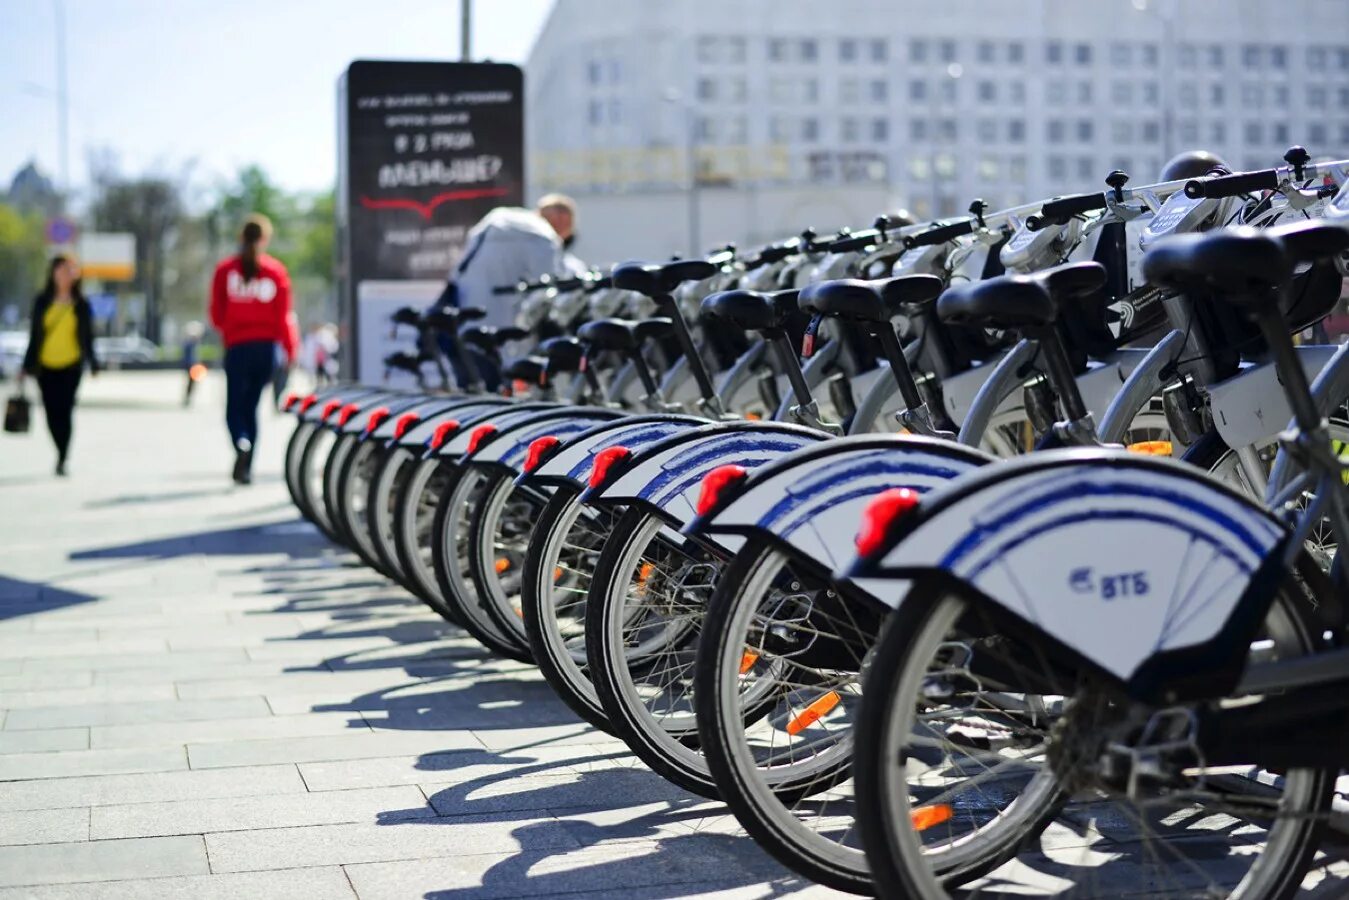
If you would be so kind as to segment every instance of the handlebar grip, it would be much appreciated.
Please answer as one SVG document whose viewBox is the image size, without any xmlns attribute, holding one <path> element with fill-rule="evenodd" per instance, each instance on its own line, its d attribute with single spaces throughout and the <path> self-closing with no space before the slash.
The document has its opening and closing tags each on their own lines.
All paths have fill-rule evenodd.
<svg viewBox="0 0 1349 900">
<path fill-rule="evenodd" d="M 973 232 L 974 222 L 971 218 L 949 225 L 936 227 L 908 239 L 907 246 L 911 248 L 938 245 Z"/>
<path fill-rule="evenodd" d="M 823 248 L 832 253 L 843 253 L 857 251 L 876 243 L 879 236 L 879 232 L 872 230 L 865 230 L 833 241 Z"/>
<path fill-rule="evenodd" d="M 514 294 L 519 292 L 519 284 L 503 286 L 494 287 L 491 292 L 494 296 L 498 296 Z"/>
<path fill-rule="evenodd" d="M 1107 202 L 1105 193 L 1091 193 L 1065 196 L 1048 201 L 1042 205 L 1039 218 L 1046 221 L 1065 219 L 1084 213 L 1106 208 Z"/>
<path fill-rule="evenodd" d="M 1279 187 L 1278 169 L 1263 170 L 1192 180 L 1186 183 L 1184 190 L 1185 195 L 1191 199 L 1220 199 L 1265 190 L 1274 190 Z"/>
</svg>

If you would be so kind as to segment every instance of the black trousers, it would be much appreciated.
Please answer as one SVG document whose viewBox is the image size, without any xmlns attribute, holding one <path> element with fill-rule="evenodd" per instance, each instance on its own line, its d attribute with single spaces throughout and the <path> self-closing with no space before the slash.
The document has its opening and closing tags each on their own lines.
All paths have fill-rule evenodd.
<svg viewBox="0 0 1349 900">
<path fill-rule="evenodd" d="M 250 445 L 256 446 L 258 435 L 257 409 L 263 392 L 271 380 L 275 364 L 274 341 L 251 341 L 234 345 L 226 349 L 224 357 L 224 369 L 227 381 L 226 421 L 232 443 L 237 447 L 241 440 L 247 440 Z"/>
<path fill-rule="evenodd" d="M 67 457 L 73 426 L 73 412 L 83 367 L 79 363 L 65 368 L 40 370 L 36 378 L 41 394 L 47 425 L 58 452 L 60 460 L 64 461 Z"/>
</svg>

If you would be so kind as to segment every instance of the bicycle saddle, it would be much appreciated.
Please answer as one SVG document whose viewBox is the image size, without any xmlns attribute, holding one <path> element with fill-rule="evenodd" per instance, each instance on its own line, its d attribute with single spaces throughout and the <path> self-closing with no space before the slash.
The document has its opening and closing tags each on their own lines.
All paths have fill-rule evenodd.
<svg viewBox="0 0 1349 900">
<path fill-rule="evenodd" d="M 617 265 L 612 272 L 612 283 L 615 288 L 634 291 L 649 297 L 669 296 L 679 284 L 688 281 L 696 281 L 708 278 L 717 272 L 717 267 L 712 263 L 698 259 L 675 261 L 663 264 L 650 264 L 633 262 Z"/>
<path fill-rule="evenodd" d="M 1276 302 L 1276 290 L 1292 276 L 1292 264 L 1280 241 L 1265 231 L 1243 226 L 1202 233 L 1176 235 L 1158 243 L 1144 256 L 1143 269 L 1145 277 L 1154 284 L 1185 290 L 1205 288 L 1215 291 L 1222 299 L 1240 307 L 1263 307 Z"/>
<path fill-rule="evenodd" d="M 603 318 L 586 323 L 577 330 L 577 336 L 596 349 L 626 352 L 634 352 L 637 346 L 637 338 L 634 332 L 636 323 L 626 320 L 611 318 Z"/>
<path fill-rule="evenodd" d="M 946 322 L 1010 329 L 1047 326 L 1056 319 L 1056 307 L 1043 283 L 1036 278 L 1022 275 L 1011 275 L 950 287 L 937 300 L 937 315 Z"/>
<path fill-rule="evenodd" d="M 503 326 L 495 329 L 495 341 L 498 346 L 507 343 L 514 341 L 522 340 L 530 336 L 529 330 L 516 326 Z"/>
<path fill-rule="evenodd" d="M 560 336 L 545 340 L 539 344 L 539 351 L 547 358 L 550 371 L 573 371 L 579 369 L 581 361 L 584 356 L 584 347 L 577 338 L 568 336 Z"/>
<path fill-rule="evenodd" d="M 497 328 L 489 325 L 472 325 L 461 327 L 458 332 L 461 340 L 488 351 L 495 349 L 497 342 Z"/>
<path fill-rule="evenodd" d="M 502 371 L 503 378 L 524 381 L 533 384 L 539 384 L 547 369 L 548 360 L 542 357 L 526 356 L 510 360 L 503 364 Z"/>
<path fill-rule="evenodd" d="M 702 313 L 722 320 L 748 331 L 769 331 L 782 328 L 798 301 L 799 291 L 792 289 L 770 293 L 745 290 L 735 290 L 719 292 L 708 296 L 701 302 L 700 309 Z"/>
<path fill-rule="evenodd" d="M 1349 249 L 1349 228 L 1322 220 L 1312 219 L 1283 224 L 1266 229 L 1266 233 L 1279 240 L 1288 256 L 1294 263 L 1311 262 L 1334 258 Z"/>
<path fill-rule="evenodd" d="M 593 279 L 585 283 L 584 290 L 588 293 L 592 293 L 599 290 L 606 289 L 612 286 L 613 282 L 612 276 L 605 275 L 598 278 Z"/>
<path fill-rule="evenodd" d="M 653 317 L 638 321 L 633 328 L 634 337 L 639 342 L 665 337 L 673 332 L 673 320 L 668 317 Z"/>
<path fill-rule="evenodd" d="M 939 278 L 929 275 L 910 275 L 876 281 L 853 279 L 839 279 L 815 283 L 803 289 L 800 301 L 800 309 L 813 314 L 871 322 L 885 322 L 908 306 L 930 301 L 941 293 L 942 283 Z"/>
<path fill-rule="evenodd" d="M 411 325 L 415 327 L 420 325 L 422 321 L 421 315 L 418 311 L 411 307 L 403 307 L 396 310 L 390 317 L 393 322 L 397 324 Z"/>
<path fill-rule="evenodd" d="M 1091 261 L 1064 264 L 1039 272 L 1033 273 L 1030 277 L 1040 282 L 1048 292 L 1056 306 L 1062 306 L 1065 301 L 1089 297 L 1104 288 L 1107 277 L 1106 269 L 1099 263 Z"/>
<path fill-rule="evenodd" d="M 383 361 L 386 367 L 415 373 L 420 370 L 420 357 L 410 353 L 399 351 L 386 356 Z"/>
</svg>

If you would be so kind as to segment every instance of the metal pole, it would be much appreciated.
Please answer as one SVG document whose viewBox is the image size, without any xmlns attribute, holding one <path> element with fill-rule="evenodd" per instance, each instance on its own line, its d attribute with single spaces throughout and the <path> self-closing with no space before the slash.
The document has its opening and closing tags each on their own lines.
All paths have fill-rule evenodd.
<svg viewBox="0 0 1349 900">
<path fill-rule="evenodd" d="M 472 0 L 460 0 L 461 14 L 461 40 L 460 59 L 464 62 L 470 61 L 472 54 L 472 31 L 471 27 L 472 13 Z"/>
<path fill-rule="evenodd" d="M 687 162 L 689 174 L 688 226 L 689 232 L 689 258 L 699 257 L 702 252 L 701 244 L 699 178 L 697 152 L 696 118 L 694 105 L 691 101 L 686 104 Z"/>
<path fill-rule="evenodd" d="M 70 189 L 69 166 L 68 111 L 66 44 L 64 10 L 62 0 L 52 0 L 55 15 L 58 121 L 58 137 L 60 160 L 60 176 L 63 193 L 68 194 Z"/>
</svg>

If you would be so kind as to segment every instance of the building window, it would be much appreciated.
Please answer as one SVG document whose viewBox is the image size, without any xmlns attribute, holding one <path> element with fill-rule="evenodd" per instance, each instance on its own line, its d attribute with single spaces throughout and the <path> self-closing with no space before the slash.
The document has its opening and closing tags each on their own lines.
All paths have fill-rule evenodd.
<svg viewBox="0 0 1349 900">
<path fill-rule="evenodd" d="M 876 79 L 869 82 L 869 96 L 872 102 L 877 103 L 885 103 L 888 99 L 888 82 L 882 79 Z"/>
<path fill-rule="evenodd" d="M 815 62 L 818 57 L 818 45 L 816 40 L 807 38 L 800 41 L 799 47 L 800 59 L 804 62 Z"/>
<path fill-rule="evenodd" d="M 958 136 L 958 131 L 957 120 L 950 118 L 943 118 L 938 123 L 938 131 L 937 136 L 939 140 L 946 141 L 955 141 Z"/>
<path fill-rule="evenodd" d="M 818 102 L 820 93 L 819 86 L 819 79 L 812 77 L 803 79 L 801 84 L 803 101 L 812 104 Z"/>
<path fill-rule="evenodd" d="M 1263 100 L 1263 92 L 1259 84 L 1247 82 L 1243 84 L 1241 89 L 1242 103 L 1248 107 L 1257 107 L 1261 105 Z"/>
<path fill-rule="evenodd" d="M 939 96 L 941 101 L 947 103 L 954 103 L 957 98 L 957 82 L 953 79 L 948 78 L 942 80 L 939 84 Z"/>
<path fill-rule="evenodd" d="M 1210 85 L 1210 102 L 1215 106 L 1221 106 L 1225 101 L 1225 92 L 1223 84 L 1219 83 L 1214 83 Z"/>
<path fill-rule="evenodd" d="M 1214 121 L 1209 123 L 1209 127 L 1210 141 L 1215 144 L 1220 144 L 1226 141 L 1227 128 L 1224 121 Z"/>
<path fill-rule="evenodd" d="M 716 99 L 716 82 L 710 78 L 699 78 L 697 86 L 697 96 L 700 101 L 711 101 Z"/>
<path fill-rule="evenodd" d="M 1132 143 L 1133 138 L 1132 129 L 1132 123 L 1127 120 L 1116 120 L 1112 122 L 1111 135 L 1113 141 L 1118 144 L 1125 144 Z"/>
<path fill-rule="evenodd" d="M 925 40 L 917 39 L 912 39 L 909 43 L 909 53 L 910 61 L 914 63 L 925 63 L 928 58 L 928 45 Z"/>
<path fill-rule="evenodd" d="M 1327 126 L 1323 123 L 1315 122 L 1309 125 L 1307 131 L 1309 142 L 1313 147 L 1319 148 L 1324 146 L 1328 140 Z"/>
<path fill-rule="evenodd" d="M 602 65 L 599 61 L 593 60 L 588 63 L 587 70 L 587 77 L 588 81 L 592 86 L 601 84 L 602 78 Z"/>
<path fill-rule="evenodd" d="M 857 142 L 859 135 L 859 127 L 857 119 L 850 117 L 846 117 L 841 120 L 841 139 L 845 142 Z"/>
<path fill-rule="evenodd" d="M 741 64 L 745 62 L 746 58 L 746 38 L 739 36 L 725 37 L 726 61 L 730 63 Z"/>
<path fill-rule="evenodd" d="M 858 53 L 857 41 L 853 39 L 841 39 L 838 45 L 838 54 L 840 61 L 849 63 L 857 61 Z"/>
<path fill-rule="evenodd" d="M 886 143 L 889 139 L 889 121 L 884 118 L 874 118 L 871 123 L 871 136 L 872 140 L 878 143 Z"/>
<path fill-rule="evenodd" d="M 854 104 L 858 102 L 860 94 L 858 80 L 854 78 L 844 78 L 839 83 L 839 98 L 841 103 L 848 104 Z"/>
<path fill-rule="evenodd" d="M 1257 145 L 1263 143 L 1264 136 L 1262 124 L 1258 122 L 1246 122 L 1244 129 L 1244 140 L 1249 145 Z"/>
<path fill-rule="evenodd" d="M 719 42 L 717 37 L 705 35 L 697 37 L 697 57 L 700 63 L 714 63 L 719 61 L 718 46 Z"/>
<path fill-rule="evenodd" d="M 1067 95 L 1067 85 L 1064 81 L 1053 80 L 1046 83 L 1046 102 L 1051 105 L 1061 105 L 1066 101 Z"/>
<path fill-rule="evenodd" d="M 767 48 L 767 55 L 769 60 L 775 62 L 781 62 L 786 60 L 787 56 L 787 40 L 780 38 L 773 38 L 768 41 Z"/>
<path fill-rule="evenodd" d="M 727 99 L 732 102 L 740 103 L 745 102 L 747 95 L 747 84 L 745 76 L 735 76 L 725 80 Z"/>
<path fill-rule="evenodd" d="M 1026 128 L 1024 120 L 1016 119 L 1012 119 L 1007 122 L 1007 136 L 1009 143 L 1024 143 Z"/>
<path fill-rule="evenodd" d="M 623 121 L 622 108 L 622 102 L 617 98 L 611 98 L 608 102 L 608 107 L 607 112 L 610 125 L 618 125 Z"/>
<path fill-rule="evenodd" d="M 997 124 L 994 120 L 988 119 L 982 119 L 977 122 L 976 129 L 976 135 L 978 140 L 985 143 L 993 143 L 997 138 Z"/>
<path fill-rule="evenodd" d="M 1141 125 L 1142 142 L 1150 144 L 1156 144 L 1160 139 L 1160 130 L 1158 122 L 1154 120 L 1145 120 Z"/>
<path fill-rule="evenodd" d="M 1024 62 L 1025 50 L 1024 44 L 1018 41 L 1007 43 L 1006 50 L 1007 63 L 1018 64 Z"/>
<path fill-rule="evenodd" d="M 722 137 L 723 143 L 731 145 L 745 144 L 747 137 L 747 121 L 745 116 L 735 116 L 725 120 L 725 129 Z"/>
<path fill-rule="evenodd" d="M 819 137 L 819 120 L 813 117 L 806 117 L 801 122 L 801 138 L 804 142 L 813 143 L 818 141 Z"/>
<path fill-rule="evenodd" d="M 1349 145 L 1349 123 L 1340 124 L 1339 136 L 1338 140 L 1341 145 Z"/>
<path fill-rule="evenodd" d="M 869 57 L 872 62 L 879 63 L 883 63 L 887 61 L 889 56 L 889 47 L 887 42 L 884 38 L 870 39 L 868 43 L 869 49 Z"/>
<path fill-rule="evenodd" d="M 1049 178 L 1061 182 L 1067 177 L 1068 169 L 1067 162 L 1064 156 L 1051 155 L 1046 158 L 1046 171 Z"/>
<path fill-rule="evenodd" d="M 1179 63 L 1182 68 L 1193 69 L 1197 62 L 1197 49 L 1194 45 L 1188 44 L 1184 44 L 1180 46 L 1178 55 Z"/>
<path fill-rule="evenodd" d="M 1153 81 L 1147 81 L 1142 84 L 1142 94 L 1143 104 L 1152 105 L 1159 103 L 1159 87 L 1157 82 Z"/>
<path fill-rule="evenodd" d="M 1247 70 L 1259 67 L 1262 59 L 1261 48 L 1255 45 L 1244 45 L 1242 49 L 1242 64 Z"/>
<path fill-rule="evenodd" d="M 1083 181 L 1088 182 L 1092 180 L 1096 173 L 1096 163 L 1094 158 L 1087 156 L 1077 157 L 1077 177 Z"/>
<path fill-rule="evenodd" d="M 1309 69 L 1316 71 L 1324 70 L 1326 67 L 1327 57 L 1326 48 L 1319 46 L 1307 47 L 1306 55 L 1307 65 Z"/>
<path fill-rule="evenodd" d="M 923 142 L 927 140 L 928 136 L 927 121 L 924 119 L 911 119 L 909 125 L 909 130 L 910 140 L 916 142 Z"/>
<path fill-rule="evenodd" d="M 1079 43 L 1074 47 L 1074 54 L 1075 62 L 1080 65 L 1089 65 L 1092 61 L 1092 48 L 1089 44 Z"/>
<path fill-rule="evenodd" d="M 928 160 L 923 157 L 911 157 L 909 167 L 910 177 L 914 180 L 926 180 L 930 174 Z"/>
<path fill-rule="evenodd" d="M 1277 69 L 1285 69 L 1287 66 L 1287 48 L 1279 45 L 1269 47 L 1269 59 L 1271 67 Z"/>
<path fill-rule="evenodd" d="M 1349 48 L 1340 48 L 1335 51 L 1338 69 L 1342 71 L 1349 71 Z"/>
<path fill-rule="evenodd" d="M 710 142 L 715 139 L 716 132 L 715 123 L 710 117 L 704 116 L 700 116 L 696 118 L 695 127 L 695 136 L 699 141 Z"/>
<path fill-rule="evenodd" d="M 1217 44 L 1208 46 L 1206 55 L 1208 66 L 1214 68 L 1222 67 L 1225 63 L 1225 54 L 1223 45 Z"/>
<path fill-rule="evenodd" d="M 1111 44 L 1110 51 L 1110 61 L 1113 66 L 1127 66 L 1132 64 L 1132 47 L 1126 43 L 1116 42 Z"/>
<path fill-rule="evenodd" d="M 1087 142 L 1094 139 L 1094 123 L 1090 120 L 1085 119 L 1077 122 L 1076 129 L 1076 133 L 1078 141 Z"/>
<path fill-rule="evenodd" d="M 591 100 L 589 104 L 589 125 L 597 126 L 603 123 L 603 103 L 599 100 Z"/>
<path fill-rule="evenodd" d="M 1018 80 L 1008 82 L 1007 87 L 1008 101 L 1013 104 L 1023 104 L 1025 101 L 1025 85 L 1024 81 Z"/>
<path fill-rule="evenodd" d="M 1340 87 L 1337 92 L 1337 100 L 1338 106 L 1342 109 L 1349 109 L 1349 87 Z"/>
<path fill-rule="evenodd" d="M 991 103 L 996 101 L 996 83 L 990 80 L 980 80 L 977 86 L 977 97 L 980 102 Z"/>
<path fill-rule="evenodd" d="M 952 40 L 943 40 L 939 42 L 940 60 L 945 63 L 950 63 L 956 61 L 956 43 Z"/>
<path fill-rule="evenodd" d="M 770 139 L 775 142 L 783 142 L 789 140 L 789 128 L 787 119 L 783 116 L 777 115 L 771 117 L 769 121 L 769 129 Z"/>
<path fill-rule="evenodd" d="M 1025 183 L 1027 171 L 1025 156 L 1013 156 L 1008 158 L 1008 176 L 1011 181 L 1018 183 Z"/>
<path fill-rule="evenodd" d="M 1307 105 L 1313 109 L 1324 109 L 1327 102 L 1327 92 L 1325 88 L 1320 86 L 1313 86 L 1308 88 L 1307 95 Z"/>
<path fill-rule="evenodd" d="M 1052 143 L 1062 143 L 1066 135 L 1066 128 L 1065 123 L 1061 120 L 1053 119 L 1046 122 L 1046 132 L 1047 140 Z"/>
<path fill-rule="evenodd" d="M 1111 87 L 1111 99 L 1113 104 L 1120 105 L 1129 105 L 1132 101 L 1132 89 L 1133 85 L 1129 82 L 1121 81 L 1114 81 Z"/>
<path fill-rule="evenodd" d="M 1282 145 L 1287 145 L 1290 141 L 1290 130 L 1287 122 L 1276 122 L 1271 125 L 1271 138 L 1272 142 Z"/>
<path fill-rule="evenodd" d="M 996 181 L 999 176 L 999 167 L 996 157 L 990 156 L 982 156 L 979 161 L 977 167 L 978 176 L 982 181 L 991 182 Z"/>
<path fill-rule="evenodd" d="M 1057 41 L 1048 41 L 1045 46 L 1045 54 L 1046 62 L 1053 64 L 1060 64 L 1063 60 L 1063 46 L 1061 42 Z"/>
<path fill-rule="evenodd" d="M 1180 142 L 1184 144 L 1194 144 L 1198 142 L 1199 138 L 1198 124 L 1190 120 L 1182 120 L 1177 127 L 1177 132 Z"/>
<path fill-rule="evenodd" d="M 1143 44 L 1140 48 L 1142 62 L 1144 66 L 1151 67 L 1155 67 L 1158 63 L 1159 54 L 1157 45 L 1151 44 Z"/>
<path fill-rule="evenodd" d="M 922 101 L 926 99 L 927 93 L 927 84 L 925 81 L 916 79 L 909 82 L 909 98 L 913 101 Z"/>
<path fill-rule="evenodd" d="M 608 65 L 608 70 L 609 82 L 612 84 L 619 84 L 622 80 L 622 64 L 620 60 L 616 59 L 610 59 Z"/>
<path fill-rule="evenodd" d="M 1178 98 L 1181 105 L 1187 108 L 1193 108 L 1197 103 L 1197 90 L 1195 85 L 1191 83 L 1184 83 L 1178 87 Z"/>
<path fill-rule="evenodd" d="M 977 46 L 976 51 L 976 58 L 981 63 L 990 63 L 994 62 L 995 51 L 994 50 L 994 44 L 990 41 L 980 41 Z"/>
<path fill-rule="evenodd" d="M 1083 104 L 1091 103 L 1093 95 L 1092 83 L 1088 81 L 1080 81 L 1077 85 L 1077 102 Z"/>
</svg>

